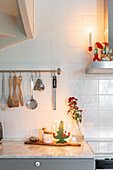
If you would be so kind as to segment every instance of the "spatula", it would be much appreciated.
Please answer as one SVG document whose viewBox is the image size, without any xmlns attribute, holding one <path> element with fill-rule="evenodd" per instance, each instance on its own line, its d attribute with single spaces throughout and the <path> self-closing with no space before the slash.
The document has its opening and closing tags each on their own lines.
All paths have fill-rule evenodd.
<svg viewBox="0 0 113 170">
<path fill-rule="evenodd" d="M 7 103 L 8 107 L 11 107 L 9 108 L 13 107 L 14 103 L 14 101 L 12 95 L 12 78 L 10 73 L 9 82 L 9 97 Z"/>
<path fill-rule="evenodd" d="M 14 103 L 13 107 L 19 107 L 19 102 L 16 90 L 17 83 L 17 79 L 16 74 L 13 78 L 13 97 Z"/>
<path fill-rule="evenodd" d="M 23 96 L 21 88 L 22 78 L 22 76 L 19 76 L 17 80 L 18 91 L 20 103 L 22 107 L 24 105 Z"/>
</svg>

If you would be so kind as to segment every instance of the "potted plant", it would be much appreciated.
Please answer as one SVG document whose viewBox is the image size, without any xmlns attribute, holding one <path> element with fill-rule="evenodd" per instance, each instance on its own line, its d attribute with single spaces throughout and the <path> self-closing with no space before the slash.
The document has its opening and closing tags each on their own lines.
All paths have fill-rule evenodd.
<svg viewBox="0 0 113 170">
<path fill-rule="evenodd" d="M 68 104 L 69 108 L 67 113 L 69 116 L 70 114 L 75 123 L 77 127 L 77 133 L 76 131 L 77 135 L 72 135 L 72 141 L 75 141 L 75 137 L 76 139 L 76 140 L 80 142 L 84 140 L 84 137 L 81 133 L 80 127 L 79 124 L 80 123 L 82 122 L 82 110 L 80 110 L 77 104 L 78 99 L 77 99 L 74 97 L 69 97 L 68 100 Z"/>
</svg>

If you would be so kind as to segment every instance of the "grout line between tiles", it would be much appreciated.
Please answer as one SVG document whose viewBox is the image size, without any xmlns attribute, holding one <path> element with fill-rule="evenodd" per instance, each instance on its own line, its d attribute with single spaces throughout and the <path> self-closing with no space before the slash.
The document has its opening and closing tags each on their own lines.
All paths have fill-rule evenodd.
<svg viewBox="0 0 113 170">
<path fill-rule="evenodd" d="M 99 103 L 100 105 L 99 98 L 99 74 L 98 77 L 98 139 L 99 137 Z"/>
<path fill-rule="evenodd" d="M 52 7 L 53 3 L 52 0 L 51 1 L 51 70 L 52 68 L 52 50 L 53 52 L 52 48 L 52 44 L 53 34 L 52 36 L 53 32 L 52 21 L 53 18 L 52 13 Z M 51 73 L 51 77 L 50 82 L 51 80 L 50 84 L 51 88 L 50 87 L 51 91 L 50 89 L 51 93 L 50 91 L 51 96 L 50 99 L 51 97 L 51 102 L 50 102 L 52 105 L 52 85 L 51 87 L 52 81 L 52 75 Z M 50 113 L 51 111 L 51 128 L 53 123 L 53 122 L 55 114 L 54 116 L 51 109 Z M 52 106 L 51 104 L 50 109 Z"/>
</svg>

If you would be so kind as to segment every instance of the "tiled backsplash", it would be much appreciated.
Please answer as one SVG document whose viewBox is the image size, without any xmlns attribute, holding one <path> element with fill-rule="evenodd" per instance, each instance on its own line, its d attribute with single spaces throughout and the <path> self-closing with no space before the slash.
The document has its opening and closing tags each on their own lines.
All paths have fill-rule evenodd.
<svg viewBox="0 0 113 170">
<path fill-rule="evenodd" d="M 113 85 L 113 75 L 86 75 L 85 70 L 87 66 L 92 60 L 92 56 L 89 55 L 87 51 L 88 35 L 89 27 L 92 26 L 93 30 L 93 41 L 103 41 L 103 31 L 104 17 L 103 8 L 104 10 L 103 0 L 35 0 L 35 35 L 34 39 L 22 42 L 0 50 L 0 69 L 57 69 L 59 66 L 62 70 L 62 74 L 58 77 L 57 100 L 57 110 L 53 111 L 51 106 L 52 104 L 52 88 L 51 90 L 52 79 L 50 74 L 43 74 L 41 75 L 46 88 L 44 92 L 34 92 L 34 98 L 39 102 L 39 106 L 35 111 L 28 110 L 25 106 L 23 107 L 8 109 L 4 112 L 0 110 L 0 120 L 3 124 L 4 130 L 4 138 L 24 138 L 30 135 L 40 135 L 40 127 L 52 127 L 52 122 L 56 119 L 62 119 L 66 117 L 67 106 L 66 99 L 70 96 L 76 96 L 79 100 L 79 105 L 82 110 L 83 108 L 83 124 L 85 136 L 87 138 L 113 138 Z M 30 74 L 22 74 L 23 78 L 22 88 L 25 102 L 30 98 L 29 89 Z M 9 75 L 7 73 L 6 78 L 6 92 L 7 98 L 9 93 L 8 84 L 8 79 Z M 0 95 L 1 93 L 1 80 L 0 82 Z"/>
</svg>

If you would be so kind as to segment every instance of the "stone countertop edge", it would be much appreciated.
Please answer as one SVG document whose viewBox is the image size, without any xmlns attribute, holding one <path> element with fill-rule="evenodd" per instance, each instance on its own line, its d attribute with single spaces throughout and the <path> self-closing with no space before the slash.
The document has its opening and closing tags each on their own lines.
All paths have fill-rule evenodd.
<svg viewBox="0 0 113 170">
<path fill-rule="evenodd" d="M 87 143 L 85 142 L 81 144 L 81 147 L 66 146 L 64 147 L 49 146 L 33 145 L 28 145 L 24 144 L 24 141 L 2 141 L 2 144 L 0 144 L 0 159 L 4 158 L 8 159 L 9 158 L 26 158 L 24 159 L 29 158 L 41 159 L 43 158 L 48 159 L 55 158 L 59 159 L 57 158 L 64 159 L 62 158 L 71 159 L 77 158 L 80 159 L 88 158 L 86 159 L 95 158 L 95 156 L 94 154 Z"/>
<path fill-rule="evenodd" d="M 10 156 L 6 155 L 7 156 L 3 155 L 1 157 L 0 155 L 0 159 L 93 159 L 96 157 L 94 156 L 31 156 L 33 155 L 29 156 L 20 156 L 16 155 L 18 156 L 14 156 L 8 155 Z"/>
</svg>

